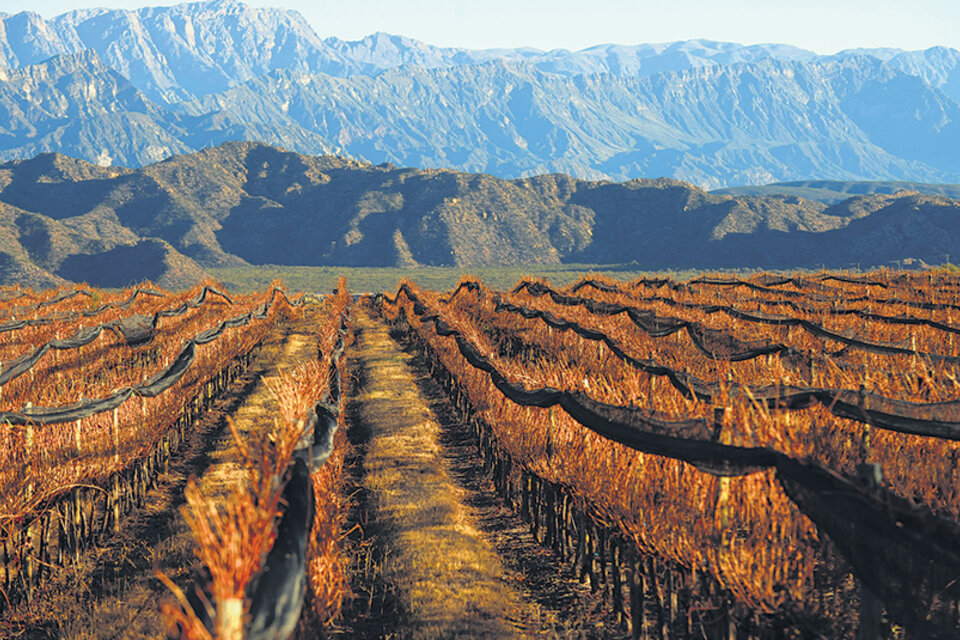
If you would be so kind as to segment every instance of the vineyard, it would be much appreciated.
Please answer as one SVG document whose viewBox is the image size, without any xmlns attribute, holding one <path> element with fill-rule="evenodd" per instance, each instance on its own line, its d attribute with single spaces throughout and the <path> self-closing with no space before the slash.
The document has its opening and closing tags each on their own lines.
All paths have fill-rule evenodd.
<svg viewBox="0 0 960 640">
<path fill-rule="evenodd" d="M 332 297 L 301 296 L 293 300 L 278 286 L 249 296 L 232 296 L 209 283 L 177 295 L 147 287 L 112 294 L 87 288 L 41 293 L 5 290 L 0 308 L 0 406 L 2 465 L 0 476 L 0 610 L 20 607 L 43 595 L 46 583 L 120 528 L 125 516 L 136 511 L 190 434 L 191 427 L 255 360 L 265 338 L 279 327 L 299 322 L 309 327 L 314 352 L 265 383 L 278 408 L 267 428 L 242 437 L 230 421 L 242 474 L 215 496 L 205 494 L 195 479 L 187 486 L 185 515 L 205 569 L 193 585 L 178 585 L 161 575 L 181 601 L 166 604 L 168 622 L 184 637 L 241 637 L 292 629 L 301 616 L 301 607 L 276 600 L 290 590 L 307 591 L 312 615 L 323 621 L 339 608 L 341 578 L 326 570 L 338 562 L 339 498 L 336 494 L 343 436 L 338 429 L 342 408 L 340 381 L 349 295 L 343 287 Z M 254 588 L 268 595 L 244 598 Z"/>
<path fill-rule="evenodd" d="M 0 627 L 48 596 L 59 575 L 111 541 L 163 485 L 163 474 L 193 446 L 205 452 L 202 463 L 191 469 L 171 518 L 182 518 L 194 558 L 189 579 L 157 570 L 157 634 L 180 638 L 435 637 L 525 635 L 558 633 L 558 622 L 520 620 L 537 587 L 501 589 L 511 571 L 492 558 L 507 554 L 462 506 L 445 502 L 473 489 L 453 488 L 449 432 L 463 426 L 481 463 L 459 462 L 488 478 L 489 491 L 576 592 L 600 602 L 603 614 L 585 605 L 557 607 L 559 616 L 607 621 L 581 637 L 750 639 L 773 638 L 960 638 L 960 343 L 960 280 L 947 274 L 866 273 L 616 281 L 596 275 L 561 289 L 533 277 L 501 292 L 472 277 L 443 293 L 403 281 L 394 293 L 352 299 L 342 279 L 334 295 L 288 295 L 280 285 L 249 295 L 232 295 L 211 281 L 177 294 L 146 286 L 113 293 L 83 287 L 42 292 L 0 290 Z M 512 614 L 470 608 L 478 618 L 504 616 L 504 625 L 466 627 L 452 600 L 439 586 L 405 585 L 404 570 L 437 582 L 464 571 L 456 561 L 473 568 L 489 599 L 509 601 Z M 440 559 L 435 568 L 418 538 L 427 534 Z"/>
<path fill-rule="evenodd" d="M 957 637 L 960 563 L 957 450 L 960 421 L 954 315 L 958 309 L 958 283 L 954 278 L 873 276 L 869 277 L 782 278 L 614 281 L 587 279 L 562 292 L 536 280 L 524 280 L 509 293 L 492 291 L 469 279 L 445 297 L 404 282 L 395 296 L 382 298 L 383 314 L 412 337 L 455 398 L 462 417 L 474 426 L 502 493 L 531 521 L 538 537 L 580 568 L 581 575 L 604 593 L 636 637 L 781 637 L 788 628 L 808 637 Z"/>
</svg>

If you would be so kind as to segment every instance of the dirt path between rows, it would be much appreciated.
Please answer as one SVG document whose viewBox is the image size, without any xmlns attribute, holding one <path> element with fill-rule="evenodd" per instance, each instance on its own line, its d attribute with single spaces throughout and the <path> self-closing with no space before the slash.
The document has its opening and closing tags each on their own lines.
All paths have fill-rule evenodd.
<svg viewBox="0 0 960 640">
<path fill-rule="evenodd" d="M 276 358 L 258 377 L 251 391 L 230 417 L 240 437 L 250 433 L 269 431 L 278 412 L 276 400 L 266 383 L 275 379 L 279 368 L 292 368 L 298 364 L 316 359 L 318 346 L 316 335 L 308 322 L 301 321 L 288 327 Z M 213 441 L 209 465 L 200 478 L 200 487 L 204 494 L 211 497 L 226 495 L 242 478 L 243 471 L 232 431 L 224 428 Z"/>
<path fill-rule="evenodd" d="M 588 590 L 569 578 L 549 551 L 541 548 L 518 519 L 500 506 L 490 483 L 486 481 L 464 427 L 454 424 L 440 391 L 419 373 L 412 354 L 403 351 L 389 334 L 386 326 L 359 308 L 353 315 L 358 338 L 351 362 L 354 372 L 354 387 L 347 413 L 358 456 L 358 492 L 364 505 L 358 522 L 373 549 L 359 568 L 365 606 L 348 607 L 343 636 L 363 638 L 461 638 L 610 637 L 593 620 L 585 624 L 581 617 L 596 605 Z M 380 582 L 379 589 L 369 583 Z"/>
<path fill-rule="evenodd" d="M 166 639 L 159 604 L 170 592 L 153 574 L 158 568 L 179 585 L 188 586 L 194 564 L 193 539 L 179 512 L 184 503 L 183 492 L 189 476 L 198 476 L 204 493 L 225 493 L 238 476 L 238 455 L 226 420 L 229 415 L 242 433 L 263 427 L 270 419 L 275 403 L 262 378 L 274 375 L 278 367 L 289 367 L 299 361 L 316 357 L 316 338 L 309 318 L 277 327 L 268 335 L 251 367 L 197 420 L 183 449 L 171 460 L 170 467 L 147 496 L 144 506 L 124 521 L 121 532 L 84 555 L 82 562 L 48 584 L 30 606 L 23 606 L 0 620 L 0 636 L 33 639 Z"/>
</svg>

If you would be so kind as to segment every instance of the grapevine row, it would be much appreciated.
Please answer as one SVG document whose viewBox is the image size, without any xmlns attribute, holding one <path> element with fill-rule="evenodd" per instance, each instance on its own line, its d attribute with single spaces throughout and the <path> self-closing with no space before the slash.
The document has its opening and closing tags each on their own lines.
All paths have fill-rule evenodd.
<svg viewBox="0 0 960 640">
<path fill-rule="evenodd" d="M 346 440 L 340 426 L 343 409 L 341 381 L 342 356 L 348 331 L 347 314 L 348 295 L 342 278 L 333 302 L 315 315 L 323 318 L 318 327 L 319 360 L 300 364 L 293 370 L 280 372 L 279 382 L 268 386 L 279 404 L 279 414 L 270 433 L 253 433 L 246 439 L 234 430 L 245 471 L 226 496 L 205 496 L 193 481 L 186 491 L 189 508 L 185 516 L 198 544 L 198 554 L 210 579 L 183 592 L 170 582 L 181 602 L 164 608 L 177 636 L 184 638 L 290 638 L 300 618 L 305 591 L 308 595 L 308 618 L 321 627 L 336 615 L 345 590 L 345 577 L 338 547 L 343 514 L 338 495 Z"/>
<path fill-rule="evenodd" d="M 821 596 L 834 588 L 843 590 L 843 563 L 796 509 L 794 499 L 829 534 L 872 587 L 883 592 L 883 582 L 875 582 L 838 522 L 851 526 L 849 518 L 866 516 L 848 508 L 838 521 L 836 505 L 824 505 L 847 490 L 854 503 L 863 498 L 852 484 L 815 467 L 808 467 L 773 450 L 727 448 L 721 456 L 710 441 L 714 430 L 701 428 L 699 437 L 690 437 L 697 430 L 689 423 L 665 422 L 647 411 L 638 419 L 635 410 L 607 409 L 607 423 L 621 425 L 628 415 L 634 428 L 624 432 L 636 436 L 638 424 L 646 434 L 634 447 L 655 436 L 657 429 L 674 429 L 673 439 L 680 435 L 685 458 L 704 469 L 703 454 L 715 464 L 720 457 L 728 464 L 776 468 L 776 473 L 764 472 L 719 482 L 674 460 L 628 453 L 608 440 L 593 441 L 579 424 L 562 415 L 515 404 L 558 404 L 570 413 L 572 398 L 586 407 L 580 390 L 584 379 L 580 370 L 562 371 L 555 366 L 539 367 L 483 356 L 492 369 L 464 357 L 464 352 L 496 353 L 469 324 L 456 330 L 455 346 L 428 335 L 429 314 L 416 312 L 417 301 L 406 300 L 401 304 L 410 322 L 433 346 L 458 380 L 464 383 L 471 399 L 511 456 L 548 481 L 571 487 L 602 510 L 607 520 L 623 523 L 641 547 L 689 567 L 706 566 L 742 602 L 756 609 L 796 613 L 809 625 L 824 624 L 843 625 L 843 610 Z M 593 377 L 604 402 L 627 408 L 642 393 L 625 379 L 619 387 L 603 386 L 601 378 Z M 937 569 L 919 560 L 911 573 L 916 598 L 931 598 L 930 582 Z M 889 558 L 894 544 L 876 532 L 893 531 L 873 521 L 865 530 L 875 532 L 870 549 L 887 548 L 877 556 Z M 901 606 L 911 595 L 899 593 L 887 603 L 917 628 L 927 625 Z M 901 548 L 896 551 L 914 559 L 927 548 L 921 525 L 909 554 Z M 540 384 L 542 390 L 520 392 L 508 379 Z M 737 416 L 723 417 L 719 441 L 731 441 L 725 431 Z M 903 501 L 883 491 L 888 504 L 896 504 L 914 514 Z M 941 620 L 931 628 L 954 628 L 955 622 Z M 832 485 L 833 499 L 816 493 Z M 660 449 L 659 453 L 683 458 L 677 450 Z M 730 549 L 718 548 L 717 540 L 730 540 Z M 927 514 L 921 522 L 942 522 Z M 477 365 L 490 379 L 477 375 Z M 498 399 L 512 393 L 510 402 Z M 826 483 L 818 489 L 810 488 L 820 482 Z"/>
<path fill-rule="evenodd" d="M 199 331 L 203 315 L 181 324 L 179 332 L 155 347 L 171 363 L 133 389 L 110 393 L 128 378 L 103 376 L 102 361 L 87 359 L 74 374 L 88 392 L 108 394 L 99 401 L 85 401 L 73 406 L 55 406 L 47 410 L 26 406 L 15 413 L 3 413 L 6 422 L 0 433 L 0 446 L 7 461 L 0 482 L 0 543 L 3 551 L 0 582 L 9 598 L 27 597 L 54 567 L 74 561 L 87 542 L 118 525 L 121 515 L 141 499 L 156 473 L 183 439 L 187 428 L 213 397 L 244 369 L 252 351 L 279 315 L 293 312 L 288 302 L 271 293 L 239 300 L 232 310 L 248 312 L 233 321 L 220 322 Z M 92 414 L 67 424 L 40 424 L 79 412 Z M 192 335 L 180 350 L 176 336 Z M 207 314 L 220 311 L 219 307 L 205 307 Z"/>
</svg>

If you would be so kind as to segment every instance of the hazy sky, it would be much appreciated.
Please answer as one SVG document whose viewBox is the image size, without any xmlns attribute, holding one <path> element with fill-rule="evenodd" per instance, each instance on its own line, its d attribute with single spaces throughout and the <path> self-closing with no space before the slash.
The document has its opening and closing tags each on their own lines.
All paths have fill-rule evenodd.
<svg viewBox="0 0 960 640">
<path fill-rule="evenodd" d="M 529 46 L 545 49 L 558 48 L 578 49 L 601 43 L 631 44 L 701 38 L 738 42 L 745 44 L 777 42 L 792 44 L 822 53 L 832 53 L 845 48 L 887 46 L 914 50 L 942 44 L 960 49 L 960 0 L 509 0 L 482 0 L 470 2 L 447 0 L 251 0 L 248 5 L 281 7 L 300 11 L 320 35 L 356 39 L 378 30 L 400 34 L 438 45 L 475 48 Z M 167 0 L 0 0 L 0 11 L 14 13 L 28 7 L 47 18 L 73 9 L 97 6 L 132 8 L 148 5 L 179 3 Z"/>
</svg>

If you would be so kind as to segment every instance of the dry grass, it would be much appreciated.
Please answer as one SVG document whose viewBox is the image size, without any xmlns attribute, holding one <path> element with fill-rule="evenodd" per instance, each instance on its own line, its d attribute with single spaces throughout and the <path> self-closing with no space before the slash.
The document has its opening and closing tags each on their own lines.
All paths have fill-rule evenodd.
<svg viewBox="0 0 960 640">
<path fill-rule="evenodd" d="M 403 636 L 414 638 L 459 637 L 515 637 L 525 635 L 518 621 L 537 619 L 536 611 L 505 583 L 501 561 L 480 532 L 462 501 L 462 490 L 456 486 L 445 467 L 438 442 L 439 426 L 418 391 L 404 355 L 390 338 L 386 329 L 358 310 L 356 323 L 364 329 L 361 361 L 366 370 L 367 385 L 357 399 L 360 419 L 370 429 L 364 486 L 372 495 L 380 542 L 386 552 L 379 570 L 396 591 L 404 615 Z"/>
</svg>

